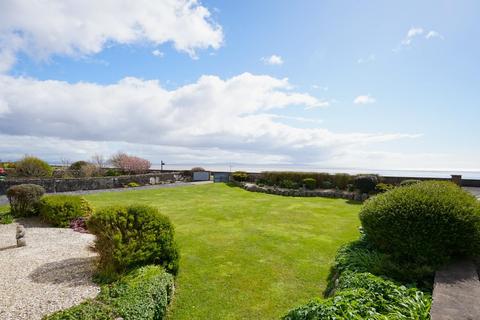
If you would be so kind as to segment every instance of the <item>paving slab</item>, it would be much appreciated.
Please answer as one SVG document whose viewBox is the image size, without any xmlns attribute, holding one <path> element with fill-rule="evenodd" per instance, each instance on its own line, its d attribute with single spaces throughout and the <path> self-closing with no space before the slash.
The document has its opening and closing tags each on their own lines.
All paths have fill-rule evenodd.
<svg viewBox="0 0 480 320">
<path fill-rule="evenodd" d="M 480 319 L 480 283 L 476 266 L 473 261 L 467 260 L 462 260 L 449 264 L 444 268 L 436 272 L 434 284 L 433 299 L 431 310 L 431 320 L 476 320 Z"/>
</svg>

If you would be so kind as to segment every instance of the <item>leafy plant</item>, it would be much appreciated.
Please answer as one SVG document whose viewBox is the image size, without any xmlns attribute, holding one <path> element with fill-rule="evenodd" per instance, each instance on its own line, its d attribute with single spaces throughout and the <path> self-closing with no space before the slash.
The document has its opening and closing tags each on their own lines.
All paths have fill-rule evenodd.
<svg viewBox="0 0 480 320">
<path fill-rule="evenodd" d="M 0 208 L 0 224 L 9 224 L 13 222 L 13 216 L 12 216 L 8 207 L 3 207 L 5 208 Z"/>
<path fill-rule="evenodd" d="M 7 191 L 7 196 L 10 203 L 11 214 L 16 217 L 24 217 L 36 215 L 38 214 L 38 206 L 40 199 L 45 192 L 44 188 L 38 185 L 32 184 L 23 184 L 19 185 L 10 187 Z"/>
<path fill-rule="evenodd" d="M 360 192 L 365 193 L 369 193 L 375 190 L 375 186 L 377 185 L 378 181 L 378 177 L 374 175 L 360 175 L 355 177 L 354 181 L 354 185 L 356 189 L 360 190 Z"/>
<path fill-rule="evenodd" d="M 166 309 L 172 298 L 174 291 L 174 281 L 173 277 L 158 266 L 146 266 L 135 270 L 123 277 L 118 281 L 109 285 L 102 286 L 101 292 L 95 299 L 87 301 L 79 305 L 58 312 L 44 318 L 44 320 L 71 320 L 75 319 L 90 320 L 110 320 L 122 318 L 128 320 L 155 320 L 164 319 L 166 314 Z"/>
<path fill-rule="evenodd" d="M 121 174 L 118 170 L 110 168 L 106 170 L 104 174 L 106 176 L 120 176 Z"/>
<path fill-rule="evenodd" d="M 327 180 L 323 181 L 322 181 L 321 185 L 323 189 L 331 189 L 333 186 L 332 182 Z"/>
<path fill-rule="evenodd" d="M 395 186 L 391 184 L 379 183 L 375 186 L 375 191 L 378 193 L 384 193 L 395 188 Z"/>
<path fill-rule="evenodd" d="M 96 235 L 95 247 L 100 256 L 100 275 L 107 278 L 113 278 L 130 269 L 149 264 L 157 264 L 162 266 L 171 273 L 176 274 L 179 266 L 179 253 L 174 237 L 174 228 L 167 216 L 160 214 L 156 208 L 142 205 L 134 205 L 126 207 L 116 206 L 103 208 L 91 216 L 87 223 L 89 231 Z"/>
<path fill-rule="evenodd" d="M 312 190 L 316 188 L 316 180 L 312 178 L 305 178 L 304 180 L 303 178 L 303 183 L 307 189 Z"/>
<path fill-rule="evenodd" d="M 135 182 L 129 182 L 127 185 L 127 187 L 133 188 L 134 187 L 138 187 L 141 185 Z"/>
<path fill-rule="evenodd" d="M 30 156 L 26 156 L 15 164 L 15 175 L 19 177 L 50 177 L 54 171 L 49 164 L 42 160 L 36 157 Z"/>
<path fill-rule="evenodd" d="M 296 189 L 298 188 L 298 184 L 290 180 L 282 180 L 279 184 L 279 185 L 281 188 L 290 189 Z"/>
<path fill-rule="evenodd" d="M 72 220 L 82 217 L 88 217 L 93 213 L 93 209 L 87 200 L 82 197 L 73 195 L 49 195 L 51 196 L 46 196 L 41 199 L 39 205 L 39 211 L 41 218 L 54 226 L 63 227 L 67 227 L 71 225 Z"/>
<path fill-rule="evenodd" d="M 391 281 L 373 275 L 369 273 L 362 273 L 344 272 L 339 279 L 338 291 L 333 297 L 323 300 L 317 299 L 304 306 L 292 310 L 282 319 L 286 320 L 308 320 L 312 319 L 325 320 L 348 319 L 412 319 L 425 320 L 430 319 L 429 314 L 431 303 L 431 297 L 414 288 L 408 288 Z"/>
<path fill-rule="evenodd" d="M 77 161 L 71 164 L 69 167 L 70 170 L 74 170 L 78 171 L 81 170 L 82 167 L 89 164 L 88 162 L 81 160 L 79 161 Z"/>
<path fill-rule="evenodd" d="M 475 197 L 454 184 L 449 182 L 428 181 L 398 188 L 372 198 L 367 201 L 360 212 L 360 219 L 368 240 L 381 251 L 392 255 L 399 261 L 405 261 L 418 266 L 425 266 L 438 267 L 457 255 L 476 256 L 480 251 L 480 204 Z"/>
<path fill-rule="evenodd" d="M 248 173 L 243 171 L 236 171 L 232 173 L 232 177 L 235 181 L 242 182 L 247 180 L 248 178 Z"/>
</svg>

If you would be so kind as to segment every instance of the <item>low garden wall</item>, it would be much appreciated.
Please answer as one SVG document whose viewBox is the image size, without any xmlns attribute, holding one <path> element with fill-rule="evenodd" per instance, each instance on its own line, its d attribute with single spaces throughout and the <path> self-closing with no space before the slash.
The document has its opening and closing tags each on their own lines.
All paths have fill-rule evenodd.
<svg viewBox="0 0 480 320">
<path fill-rule="evenodd" d="M 318 190 L 296 189 L 286 189 L 271 187 L 263 186 L 259 186 L 255 184 L 251 183 L 236 183 L 238 186 L 243 187 L 246 191 L 256 192 L 279 195 L 283 196 L 306 197 L 319 197 L 340 198 L 358 201 L 363 201 L 368 198 L 368 194 L 361 194 L 347 191 L 337 190 L 324 190 L 316 189 Z"/>
<path fill-rule="evenodd" d="M 28 183 L 31 184 L 36 184 L 44 187 L 47 193 L 64 192 L 84 190 L 90 190 L 107 189 L 120 188 L 126 186 L 128 183 L 133 182 L 143 185 L 151 185 L 172 182 L 174 182 L 181 179 L 181 175 L 176 172 L 169 172 L 167 173 L 155 173 L 132 175 L 105 177 L 68 178 L 63 179 L 45 178 L 23 178 L 9 179 L 4 181 L 0 181 L 0 195 L 4 195 L 9 187 L 16 185 Z"/>
</svg>

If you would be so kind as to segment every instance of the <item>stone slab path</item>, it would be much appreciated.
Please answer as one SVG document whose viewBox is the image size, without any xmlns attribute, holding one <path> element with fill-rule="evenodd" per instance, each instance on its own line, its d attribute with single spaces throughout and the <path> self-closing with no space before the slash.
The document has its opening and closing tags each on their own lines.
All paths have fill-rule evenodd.
<svg viewBox="0 0 480 320">
<path fill-rule="evenodd" d="M 96 254 L 90 249 L 93 244 L 94 236 L 90 234 L 82 234 L 66 228 L 52 228 L 43 224 L 37 219 L 31 219 L 20 221 L 25 226 L 27 247 L 16 247 L 15 235 L 17 222 L 7 225 L 0 225 L 0 320 L 37 320 L 50 313 L 78 304 L 86 299 L 95 297 L 99 291 L 98 286 L 92 283 L 92 276 L 95 269 Z"/>
<path fill-rule="evenodd" d="M 435 277 L 433 296 L 433 300 L 430 314 L 432 320 L 476 320 L 480 319 L 480 283 L 477 271 L 476 266 L 472 261 L 465 260 L 455 262 L 436 272 Z"/>
<path fill-rule="evenodd" d="M 108 189 L 88 190 L 84 190 L 68 192 L 56 193 L 54 194 L 75 194 L 79 195 L 84 194 L 91 194 L 107 192 L 127 192 L 137 190 L 157 189 L 162 188 L 168 188 L 185 186 L 189 186 L 214 183 L 211 181 L 201 181 L 199 182 L 178 182 L 165 184 L 151 185 L 137 187 L 127 188 L 114 188 Z M 4 195 L 0 197 L 0 205 L 8 204 L 8 198 Z"/>
</svg>

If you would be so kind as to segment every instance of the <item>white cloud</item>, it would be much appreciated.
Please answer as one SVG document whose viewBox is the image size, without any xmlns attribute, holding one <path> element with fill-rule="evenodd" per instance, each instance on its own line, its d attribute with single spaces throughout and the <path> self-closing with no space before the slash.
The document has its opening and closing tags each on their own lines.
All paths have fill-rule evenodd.
<svg viewBox="0 0 480 320">
<path fill-rule="evenodd" d="M 427 39 L 438 38 L 442 40 L 445 38 L 438 32 L 433 30 L 428 31 L 421 27 L 411 27 L 407 32 L 406 36 L 404 38 L 401 42 L 399 47 L 398 47 L 392 50 L 395 52 L 401 51 L 401 47 L 406 47 L 410 46 L 415 38 L 421 37 Z"/>
<path fill-rule="evenodd" d="M 35 1 L 21 0 L 5 0 L 0 2 L 0 71 L 7 71 L 13 66 L 17 53 L 22 52 L 35 59 L 46 60 L 52 55 L 81 56 L 96 54 L 112 44 L 128 44 L 144 42 L 156 45 L 171 41 L 177 50 L 186 52 L 195 57 L 195 49 L 219 48 L 223 40 L 223 33 L 221 27 L 210 19 L 210 11 L 195 0 L 127 0 L 123 1 L 109 0 L 98 1 L 94 0 Z"/>
<path fill-rule="evenodd" d="M 368 57 L 364 58 L 359 58 L 357 61 L 357 63 L 361 64 L 366 63 L 372 62 L 376 60 L 376 56 L 374 54 L 370 54 Z"/>
<path fill-rule="evenodd" d="M 157 49 L 156 49 L 152 51 L 152 55 L 156 56 L 157 57 L 163 57 L 164 55 L 165 54 L 161 51 Z"/>
<path fill-rule="evenodd" d="M 376 99 L 372 97 L 368 94 L 369 95 L 361 95 L 356 97 L 353 102 L 355 104 L 371 104 L 376 102 Z"/>
<path fill-rule="evenodd" d="M 261 59 L 265 64 L 270 65 L 280 65 L 284 63 L 284 62 L 281 56 L 275 54 L 268 57 L 264 57 Z"/>
<path fill-rule="evenodd" d="M 344 149 L 404 138 L 414 138 L 418 135 L 395 133 L 337 133 L 321 128 L 310 128 L 298 127 L 282 123 L 282 113 L 278 118 L 271 115 L 286 107 L 303 109 L 323 106 L 324 102 L 308 94 L 293 91 L 287 79 L 279 79 L 268 76 L 245 73 L 225 80 L 212 76 L 203 76 L 193 83 L 170 91 L 161 87 L 158 81 L 126 78 L 114 84 L 104 85 L 83 82 L 72 84 L 61 81 L 44 81 L 28 78 L 0 77 L 0 134 L 16 137 L 45 137 L 46 141 L 61 141 L 54 146 L 81 145 L 87 150 L 94 150 L 98 144 L 107 144 L 115 149 L 119 146 L 137 146 L 154 151 L 176 150 L 176 158 L 183 159 L 189 155 L 197 155 L 202 149 L 206 153 L 203 158 L 216 161 L 242 160 L 249 163 L 265 161 L 304 163 L 323 160 Z M 32 153 L 35 143 L 26 138 L 21 141 L 21 153 Z M 2 143 L 0 154 L 7 154 L 6 144 Z M 75 145 L 67 141 L 78 141 Z"/>
<path fill-rule="evenodd" d="M 441 35 L 441 34 L 437 32 L 432 30 L 433 31 L 429 31 L 425 37 L 427 39 L 438 38 L 442 40 L 444 39 L 443 35 Z"/>
</svg>

